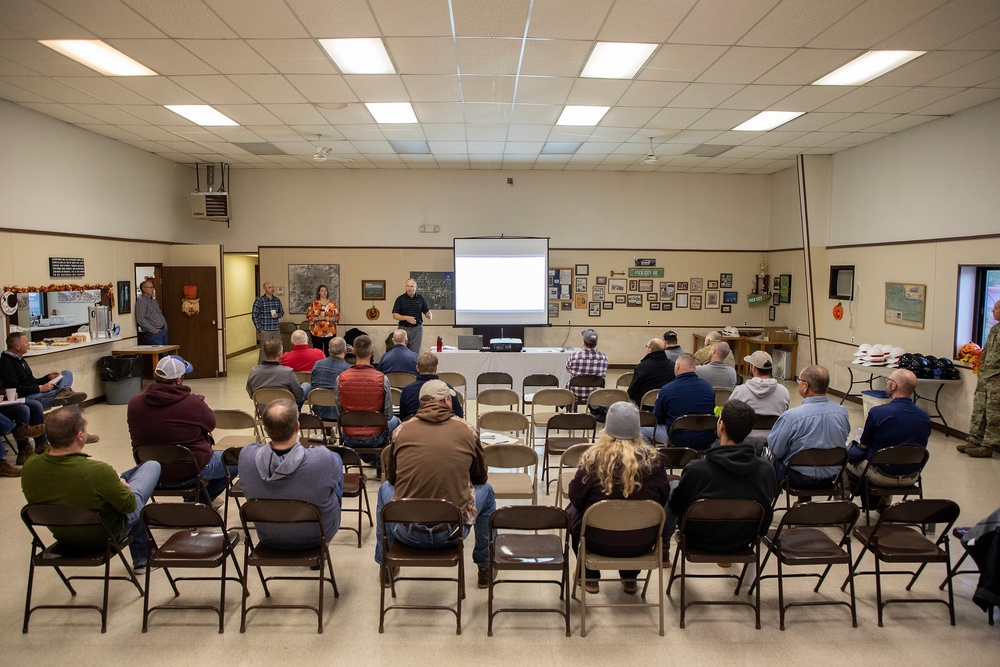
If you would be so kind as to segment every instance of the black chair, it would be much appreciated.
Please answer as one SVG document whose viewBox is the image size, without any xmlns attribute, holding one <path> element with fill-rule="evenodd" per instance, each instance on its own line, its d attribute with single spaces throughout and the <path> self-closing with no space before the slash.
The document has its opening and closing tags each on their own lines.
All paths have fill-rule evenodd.
<svg viewBox="0 0 1000 667">
<path fill-rule="evenodd" d="M 331 583 L 336 598 L 339 594 L 327 544 L 323 536 L 325 532 L 321 513 L 315 505 L 304 501 L 284 499 L 250 499 L 240 507 L 240 514 L 246 535 L 242 577 L 243 591 L 241 609 L 241 633 L 245 632 L 248 611 L 255 609 L 310 609 L 318 615 L 318 633 L 323 633 L 323 608 L 325 582 Z M 271 595 L 266 582 L 276 580 L 314 580 L 309 576 L 274 575 L 264 578 L 262 568 L 267 566 L 290 567 L 310 567 L 316 569 L 319 588 L 317 606 L 302 604 L 273 604 L 248 606 L 250 567 L 256 568 L 267 598 Z M 319 540 L 317 545 L 309 549 L 295 550 L 280 549 L 261 544 L 254 544 L 250 537 L 249 527 L 261 523 L 315 524 Z M 329 572 L 329 577 L 324 576 L 327 568 Z"/>
<path fill-rule="evenodd" d="M 230 469 L 234 467 L 238 469 L 239 459 L 243 447 L 228 447 L 222 454 L 222 462 L 227 475 L 226 500 L 223 511 L 223 524 L 228 527 L 229 499 L 234 500 L 238 511 L 241 503 L 240 499 L 245 497 L 241 485 L 238 474 L 234 475 Z"/>
<path fill-rule="evenodd" d="M 32 537 L 32 543 L 22 632 L 27 633 L 31 614 L 38 609 L 95 609 L 101 614 L 101 633 L 106 632 L 110 580 L 130 581 L 143 596 L 143 590 L 122 550 L 132 542 L 131 536 L 119 542 L 97 511 L 73 506 L 35 503 L 24 506 L 21 511 L 21 518 Z M 45 605 L 31 606 L 35 567 L 52 567 L 73 597 L 77 594 L 70 582 L 74 580 L 104 580 L 102 605 Z M 73 547 L 56 541 L 48 545 L 43 539 L 35 527 L 44 527 L 49 529 L 77 531 L 89 529 L 97 534 L 103 533 L 103 546 L 90 549 Z M 102 576 L 79 575 L 67 576 L 61 570 L 65 567 L 101 567 L 105 568 Z M 128 576 L 110 576 L 110 564 L 116 555 L 126 568 Z"/>
<path fill-rule="evenodd" d="M 490 561 L 491 573 L 488 597 L 488 636 L 493 636 L 493 620 L 500 612 L 552 612 L 564 616 L 567 637 L 571 636 L 568 587 L 569 583 L 569 546 L 570 520 L 565 511 L 557 507 L 541 506 L 512 506 L 497 509 L 490 519 L 490 529 L 492 537 L 490 544 Z M 494 608 L 494 589 L 500 583 L 551 583 L 559 586 L 561 599 L 566 603 L 564 607 L 546 607 L 538 608 L 516 607 Z M 536 571 L 559 572 L 560 579 L 501 579 L 497 576 L 500 571 Z M 563 539 L 554 534 L 537 534 L 542 530 L 565 530 Z M 532 530 L 535 534 L 524 534 Z"/>
<path fill-rule="evenodd" d="M 669 477 L 673 479 L 679 479 L 680 475 L 673 472 L 676 470 L 682 470 L 689 463 L 699 458 L 699 454 L 697 450 L 685 447 L 657 447 L 657 451 Z"/>
<path fill-rule="evenodd" d="M 753 430 L 771 430 L 778 419 L 779 415 L 761 415 L 757 414 L 754 419 Z"/>
<path fill-rule="evenodd" d="M 362 460 L 357 452 L 349 447 L 334 445 L 327 445 L 328 449 L 341 457 L 344 469 L 344 474 L 342 498 L 357 498 L 359 504 L 357 509 L 358 519 L 358 525 L 356 529 L 346 525 L 342 522 L 341 527 L 357 533 L 358 539 L 358 548 L 361 548 L 362 538 L 362 516 L 367 514 L 370 526 L 374 526 L 369 500 L 366 489 L 367 478 L 364 473 Z M 354 511 L 343 508 L 343 512 Z M 351 468 L 356 468 L 357 472 L 352 472 Z"/>
<path fill-rule="evenodd" d="M 717 429 L 718 419 L 714 414 L 688 414 L 679 417 L 673 421 L 669 430 L 667 444 L 670 446 L 675 446 L 673 443 L 676 435 L 681 432 L 702 432 L 709 431 L 714 435 Z"/>
<path fill-rule="evenodd" d="M 550 470 L 557 468 L 557 465 L 551 465 L 551 456 L 560 456 L 573 445 L 584 443 L 593 443 L 596 437 L 597 423 L 593 416 L 585 413 L 556 413 L 549 417 L 546 424 L 545 436 L 542 459 L 542 478 L 545 483 L 545 493 L 547 493 L 552 482 Z"/>
<path fill-rule="evenodd" d="M 860 479 L 852 485 L 852 500 L 858 496 L 871 500 L 874 495 L 901 495 L 903 500 L 913 494 L 923 499 L 922 471 L 929 458 L 929 450 L 925 447 L 906 445 L 898 445 L 878 450 L 866 462 Z M 874 481 L 871 476 L 877 471 L 888 477 L 917 475 L 916 480 L 906 486 L 885 486 Z M 865 509 L 866 523 L 870 524 L 871 502 L 867 502 Z M 898 474 L 900 470 L 911 471 L 903 475 Z"/>
<path fill-rule="evenodd" d="M 339 414 L 337 423 L 339 442 L 350 447 L 359 454 L 375 458 L 377 462 L 372 464 L 376 470 L 376 477 L 380 476 L 381 464 L 379 456 L 381 451 L 390 444 L 391 436 L 388 427 L 388 421 L 382 413 L 371 411 L 344 411 Z M 377 433 L 360 437 L 355 435 L 345 435 L 347 429 L 357 427 L 372 429 L 377 429 Z M 350 444 L 360 442 L 381 443 L 383 444 Z"/>
<path fill-rule="evenodd" d="M 141 513 L 143 523 L 150 532 L 147 554 L 142 632 L 147 632 L 149 614 L 155 610 L 179 609 L 183 610 L 208 609 L 216 612 L 219 619 L 219 633 L 224 633 L 224 617 L 227 579 L 242 584 L 242 574 L 234 552 L 241 539 L 236 531 L 228 531 L 219 514 L 208 505 L 187 503 L 153 503 L 145 506 Z M 180 596 L 176 581 L 220 581 L 220 598 L 218 607 L 211 605 L 161 605 L 150 607 L 150 576 L 152 568 L 162 567 L 175 596 Z M 221 569 L 219 577 L 173 577 L 169 568 Z M 162 529 L 177 530 L 161 544 L 157 544 L 153 531 Z M 237 573 L 236 577 L 226 577 L 226 560 L 231 560 Z"/>
<path fill-rule="evenodd" d="M 567 384 L 567 388 L 571 390 L 575 388 L 589 388 L 594 390 L 605 388 L 605 378 L 601 376 L 585 374 L 572 377 Z M 586 403 L 577 400 L 577 404 Z"/>
<path fill-rule="evenodd" d="M 325 445 L 330 444 L 324 420 L 317 415 L 307 412 L 301 412 L 299 415 L 299 428 L 304 440 L 310 443 Z"/>
<path fill-rule="evenodd" d="M 133 448 L 133 456 L 137 465 L 150 461 L 158 461 L 161 466 L 161 480 L 166 476 L 187 480 L 166 486 L 158 482 L 152 494 L 151 499 L 164 496 L 191 498 L 205 502 L 210 502 L 207 484 L 201 476 L 197 460 L 190 450 L 180 445 L 145 445 Z"/>
<path fill-rule="evenodd" d="M 513 379 L 510 374 L 503 372 L 485 372 L 478 375 L 476 382 L 476 393 L 478 397 L 482 385 L 499 388 L 505 388 L 513 390 Z"/>
<path fill-rule="evenodd" d="M 532 402 L 531 397 L 539 388 L 552 387 L 559 388 L 559 380 L 555 375 L 549 374 L 530 374 L 523 379 L 521 397 L 522 403 L 521 409 L 522 413 L 526 411 L 526 406 Z"/>
<path fill-rule="evenodd" d="M 829 478 L 830 482 L 821 486 L 814 487 L 796 486 L 787 475 L 780 480 L 779 485 L 786 495 L 786 510 L 791 507 L 791 498 L 814 497 L 825 497 L 829 499 L 839 499 L 844 497 L 844 480 L 848 457 L 847 449 L 843 447 L 825 449 L 813 448 L 798 451 L 788 459 L 787 469 L 811 468 L 815 471 L 820 468 L 837 468 L 836 474 Z"/>
</svg>

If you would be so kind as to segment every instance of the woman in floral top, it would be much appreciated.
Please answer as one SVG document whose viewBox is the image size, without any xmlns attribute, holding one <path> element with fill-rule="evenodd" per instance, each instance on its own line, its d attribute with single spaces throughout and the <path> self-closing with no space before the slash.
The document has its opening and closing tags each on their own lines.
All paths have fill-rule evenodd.
<svg viewBox="0 0 1000 667">
<path fill-rule="evenodd" d="M 328 354 L 328 343 L 336 334 L 340 316 L 340 312 L 336 303 L 328 298 L 328 289 L 326 285 L 320 285 L 317 290 L 316 299 L 312 303 L 307 313 L 307 319 L 310 323 L 310 329 L 313 347 L 323 350 L 324 356 Z"/>
</svg>

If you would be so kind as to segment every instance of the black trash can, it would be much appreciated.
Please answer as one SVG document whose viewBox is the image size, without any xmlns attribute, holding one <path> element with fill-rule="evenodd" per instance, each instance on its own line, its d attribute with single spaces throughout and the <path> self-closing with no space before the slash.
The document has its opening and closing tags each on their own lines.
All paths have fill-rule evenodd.
<svg viewBox="0 0 1000 667">
<path fill-rule="evenodd" d="M 104 386 L 107 403 L 115 405 L 127 404 L 130 398 L 141 391 L 143 357 L 139 355 L 114 355 L 102 357 L 98 360 L 98 370 Z"/>
</svg>

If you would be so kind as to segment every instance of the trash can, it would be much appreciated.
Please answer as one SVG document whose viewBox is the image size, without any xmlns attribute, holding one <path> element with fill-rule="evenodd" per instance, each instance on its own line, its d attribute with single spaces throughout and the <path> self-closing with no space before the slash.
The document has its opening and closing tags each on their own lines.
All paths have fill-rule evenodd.
<svg viewBox="0 0 1000 667">
<path fill-rule="evenodd" d="M 885 391 L 879 390 L 866 390 L 861 392 L 863 405 L 863 418 L 867 420 L 868 413 L 871 408 L 876 406 L 888 404 L 891 400 L 890 396 Z"/>
<path fill-rule="evenodd" d="M 115 405 L 127 404 L 130 398 L 141 391 L 142 373 L 142 357 L 138 355 L 116 355 L 101 357 L 98 361 L 98 369 L 104 385 L 106 399 L 107 403 Z"/>
</svg>

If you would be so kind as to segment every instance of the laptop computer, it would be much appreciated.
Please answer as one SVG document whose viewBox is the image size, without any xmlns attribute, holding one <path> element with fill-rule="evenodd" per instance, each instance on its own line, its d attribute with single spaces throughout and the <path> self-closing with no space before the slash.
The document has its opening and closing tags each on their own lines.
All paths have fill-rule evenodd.
<svg viewBox="0 0 1000 667">
<path fill-rule="evenodd" d="M 458 336 L 458 350 L 480 350 L 483 344 L 483 337 L 480 335 L 459 335 Z"/>
</svg>

